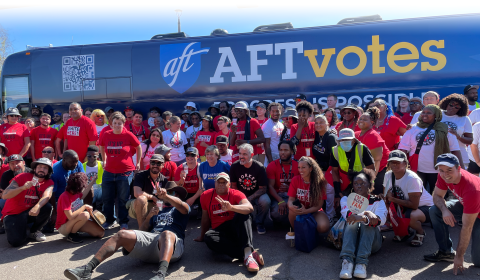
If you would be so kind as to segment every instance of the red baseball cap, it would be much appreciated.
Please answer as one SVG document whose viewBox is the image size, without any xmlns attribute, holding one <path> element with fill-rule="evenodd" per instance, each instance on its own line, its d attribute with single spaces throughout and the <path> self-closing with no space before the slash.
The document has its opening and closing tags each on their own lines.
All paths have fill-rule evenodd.
<svg viewBox="0 0 480 280">
<path fill-rule="evenodd" d="M 134 110 L 129 106 L 127 106 L 124 110 L 124 112 L 130 110 Z"/>
</svg>

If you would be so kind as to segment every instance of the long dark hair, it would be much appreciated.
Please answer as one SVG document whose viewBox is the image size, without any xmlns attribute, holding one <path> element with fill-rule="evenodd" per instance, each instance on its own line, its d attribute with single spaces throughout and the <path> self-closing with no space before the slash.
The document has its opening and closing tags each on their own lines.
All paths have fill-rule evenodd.
<svg viewBox="0 0 480 280">
<path fill-rule="evenodd" d="M 339 122 L 338 117 L 336 113 L 334 108 L 327 108 L 324 112 L 325 117 L 327 112 L 331 112 L 332 114 L 332 118 L 330 124 L 329 122 L 329 127 L 335 127 L 338 122 Z"/>
<path fill-rule="evenodd" d="M 51 177 L 53 173 L 53 169 L 51 168 L 49 168 L 49 170 L 47 174 L 44 178 L 44 180 L 49 180 Z M 32 174 L 35 176 L 35 171 L 36 167 L 35 170 L 33 167 L 30 172 Z M 14 174 L 15 176 L 21 174 L 21 172 L 17 174 L 17 172 L 16 174 L 14 170 Z M 20 169 L 19 171 L 21 171 Z"/>
<path fill-rule="evenodd" d="M 142 157 L 142 159 L 145 158 L 146 154 L 147 154 L 149 145 L 152 143 L 151 139 L 153 132 L 158 132 L 160 136 L 159 144 L 164 144 L 163 135 L 160 129 L 159 128 L 155 128 L 151 130 L 149 138 L 143 141 L 145 142 L 142 143 L 145 143 L 147 147 Z"/>
<path fill-rule="evenodd" d="M 317 205 L 318 201 L 318 198 L 323 196 L 326 192 L 326 188 L 327 182 L 323 174 L 323 172 L 319 166 L 316 161 L 309 157 L 302 156 L 298 162 L 306 162 L 312 169 L 310 176 L 310 181 L 309 198 L 312 205 Z"/>
<path fill-rule="evenodd" d="M 215 130 L 214 126 L 213 125 L 213 118 L 210 118 L 212 119 L 208 120 L 209 126 L 209 132 L 214 132 Z M 202 125 L 202 130 L 203 132 L 204 128 Z M 201 121 L 205 120 L 203 118 L 202 117 Z"/>
</svg>

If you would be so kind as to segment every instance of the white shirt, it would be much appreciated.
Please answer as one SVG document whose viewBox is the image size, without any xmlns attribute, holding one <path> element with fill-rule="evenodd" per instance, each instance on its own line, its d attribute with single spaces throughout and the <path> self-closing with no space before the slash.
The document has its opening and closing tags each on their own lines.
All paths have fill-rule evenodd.
<svg viewBox="0 0 480 280">
<path fill-rule="evenodd" d="M 91 166 L 86 165 L 85 172 L 87 176 L 88 180 L 88 182 L 89 184 L 92 180 L 94 175 L 97 175 L 98 177 L 98 163 L 93 167 L 89 167 Z M 93 186 L 94 190 L 98 189 L 98 188 L 102 186 L 95 184 Z"/>
<path fill-rule="evenodd" d="M 143 156 L 147 148 L 147 144 L 142 142 L 140 145 L 142 149 L 141 158 L 142 156 L 143 167 L 145 168 L 150 164 L 150 160 L 154 153 L 155 149 L 159 147 L 164 144 L 161 144 L 159 143 L 154 147 L 152 149 L 151 145 L 148 145 L 148 150 L 144 158 Z M 134 163 L 136 163 L 136 155 L 135 153 L 132 157 Z"/>
<path fill-rule="evenodd" d="M 478 122 L 474 125 L 473 126 L 472 130 L 473 132 L 473 140 L 472 144 L 474 144 L 478 146 L 480 141 L 480 122 Z M 468 153 L 468 157 L 471 161 L 475 162 L 475 160 L 474 158 L 471 150 L 469 146 Z"/>
<path fill-rule="evenodd" d="M 220 160 L 227 162 L 231 167 L 232 163 L 232 158 L 233 150 L 229 149 L 227 149 L 227 155 L 225 156 L 221 156 Z"/>
<path fill-rule="evenodd" d="M 395 191 L 399 199 L 405 200 L 409 200 L 409 193 L 419 192 L 422 193 L 419 203 L 418 207 L 425 206 L 434 206 L 433 197 L 424 189 L 423 182 L 417 174 L 411 170 L 407 170 L 404 176 L 400 179 L 395 179 Z M 385 175 L 383 184 L 385 188 L 385 194 L 392 188 L 392 171 L 388 171 Z"/>
<path fill-rule="evenodd" d="M 469 110 L 471 111 L 475 111 L 473 110 L 477 109 L 476 104 L 472 105 L 467 105 L 469 106 Z"/>
<path fill-rule="evenodd" d="M 195 146 L 195 139 L 197 132 L 202 130 L 202 126 L 201 123 L 199 127 L 194 127 L 193 125 L 188 127 L 185 132 L 186 136 L 190 142 L 190 146 L 193 147 Z"/>
<path fill-rule="evenodd" d="M 97 126 L 96 124 L 96 128 L 98 137 L 100 136 L 100 133 L 103 129 L 104 128 L 109 125 L 107 124 L 102 125 L 104 126 Z"/>
<path fill-rule="evenodd" d="M 441 121 L 449 126 L 449 128 L 452 128 L 457 131 L 457 133 L 461 136 L 465 133 L 472 133 L 472 125 L 470 120 L 467 116 L 461 117 L 456 115 L 452 116 L 449 116 L 445 115 L 445 112 L 442 112 L 442 119 Z M 469 159 L 466 145 L 460 141 L 457 140 L 462 156 L 463 162 L 467 164 L 469 163 Z"/>
<path fill-rule="evenodd" d="M 425 173 L 439 173 L 434 167 L 435 130 L 433 128 L 425 139 L 419 154 L 418 167 L 418 171 Z M 417 126 L 413 126 L 410 130 L 406 131 L 400 142 L 398 149 L 408 151 L 410 157 L 414 154 L 416 149 L 417 143 L 419 139 L 427 128 L 420 128 Z M 449 145 L 451 151 L 460 151 L 457 139 L 451 133 L 447 133 Z"/>
<path fill-rule="evenodd" d="M 173 132 L 169 130 L 162 133 L 165 145 L 170 148 L 172 148 L 171 153 L 171 161 L 175 162 L 180 161 L 186 158 L 185 154 L 184 145 L 187 145 L 187 138 L 184 132 L 180 130 L 175 133 L 173 133 Z"/>
<path fill-rule="evenodd" d="M 265 138 L 270 138 L 270 146 L 272 157 L 279 154 L 278 147 L 278 143 L 279 145 L 281 135 L 284 128 L 284 126 L 281 122 L 277 121 L 277 122 L 272 121 L 272 119 L 268 119 L 263 125 L 262 128 Z"/>
<path fill-rule="evenodd" d="M 422 110 L 420 111 L 415 113 L 412 119 L 410 124 L 415 125 L 418 121 L 418 119 L 422 111 Z"/>
<path fill-rule="evenodd" d="M 477 109 L 476 109 L 472 111 L 471 112 L 468 116 L 471 121 L 472 125 L 473 125 L 478 122 L 480 122 L 480 108 L 479 108 Z"/>
</svg>

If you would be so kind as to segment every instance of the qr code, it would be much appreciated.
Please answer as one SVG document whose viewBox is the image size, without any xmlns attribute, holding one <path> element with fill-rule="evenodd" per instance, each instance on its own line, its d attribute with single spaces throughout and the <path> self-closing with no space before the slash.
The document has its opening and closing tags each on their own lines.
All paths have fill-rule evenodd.
<svg viewBox="0 0 480 280">
<path fill-rule="evenodd" d="M 80 91 L 88 91 L 95 90 L 95 81 L 94 54 L 90 54 L 88 55 L 64 56 L 62 58 L 62 66 L 63 88 L 63 92 Z"/>
</svg>

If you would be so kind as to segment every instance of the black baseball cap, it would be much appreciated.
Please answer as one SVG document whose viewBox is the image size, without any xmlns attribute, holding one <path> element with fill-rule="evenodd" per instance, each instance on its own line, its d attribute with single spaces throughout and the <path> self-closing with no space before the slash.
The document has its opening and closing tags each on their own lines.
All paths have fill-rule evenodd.
<svg viewBox="0 0 480 280">
<path fill-rule="evenodd" d="M 402 162 L 403 161 L 407 161 L 407 157 L 406 155 L 403 151 L 399 150 L 394 150 L 390 152 L 389 156 L 388 161 L 398 161 Z"/>
<path fill-rule="evenodd" d="M 163 155 L 159 154 L 155 154 L 151 157 L 150 161 L 159 161 L 163 163 L 165 162 Z"/>
<path fill-rule="evenodd" d="M 129 106 L 125 106 L 127 107 L 124 109 L 124 112 L 129 110 L 133 110 L 134 109 Z"/>
<path fill-rule="evenodd" d="M 298 99 L 307 100 L 306 95 L 302 94 L 297 94 L 296 98 L 294 99 Z"/>
<path fill-rule="evenodd" d="M 193 154 L 197 156 L 198 156 L 199 153 L 197 148 L 194 147 L 190 147 L 186 150 L 185 154 Z"/>
<path fill-rule="evenodd" d="M 446 154 L 439 155 L 437 158 L 437 164 L 434 166 L 437 167 L 440 165 L 444 165 L 449 167 L 453 167 L 460 166 L 459 160 L 458 159 L 455 155 L 450 153 L 446 153 Z"/>
<path fill-rule="evenodd" d="M 228 138 L 224 135 L 220 135 L 216 137 L 216 143 L 224 144 L 228 144 Z"/>
<path fill-rule="evenodd" d="M 7 164 L 8 163 L 11 161 L 24 161 L 23 157 L 21 155 L 17 154 L 12 154 L 14 155 L 10 155 L 7 160 Z"/>
<path fill-rule="evenodd" d="M 155 154 L 159 154 L 163 156 L 169 152 L 172 148 L 170 148 L 164 145 L 160 145 L 159 147 L 154 150 Z"/>
<path fill-rule="evenodd" d="M 467 94 L 469 90 L 474 88 L 475 89 L 479 89 L 479 86 L 477 85 L 467 85 L 464 89 L 464 94 Z"/>
</svg>

